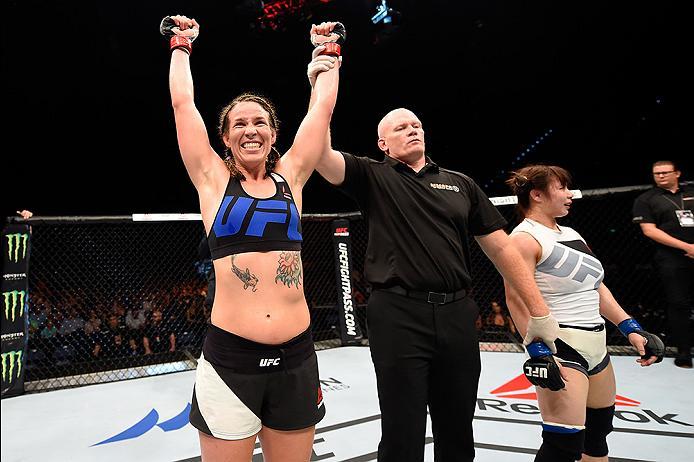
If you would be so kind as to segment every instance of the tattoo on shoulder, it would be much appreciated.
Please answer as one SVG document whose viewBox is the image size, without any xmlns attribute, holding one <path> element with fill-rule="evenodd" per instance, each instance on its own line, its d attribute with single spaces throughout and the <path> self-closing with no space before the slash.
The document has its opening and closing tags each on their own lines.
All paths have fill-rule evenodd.
<svg viewBox="0 0 694 462">
<path fill-rule="evenodd" d="M 281 252 L 278 262 L 277 275 L 274 282 L 280 282 L 288 287 L 291 287 L 293 283 L 298 290 L 301 283 L 302 272 L 300 252 Z"/>
<path fill-rule="evenodd" d="M 241 270 L 240 268 L 236 266 L 234 262 L 235 257 L 233 254 L 231 259 L 232 263 L 232 270 L 235 275 L 241 280 L 244 285 L 243 289 L 251 288 L 253 292 L 257 291 L 257 286 L 259 279 L 246 268 L 245 270 Z"/>
</svg>

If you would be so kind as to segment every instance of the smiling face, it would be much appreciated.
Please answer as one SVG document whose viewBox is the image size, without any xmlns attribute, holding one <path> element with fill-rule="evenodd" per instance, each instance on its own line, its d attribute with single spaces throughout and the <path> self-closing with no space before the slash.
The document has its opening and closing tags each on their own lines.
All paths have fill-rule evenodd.
<svg viewBox="0 0 694 462">
<path fill-rule="evenodd" d="M 272 146 L 276 140 L 276 132 L 271 123 L 271 116 L 260 104 L 250 101 L 242 101 L 233 106 L 227 113 L 223 135 L 224 144 L 229 148 L 238 165 L 247 171 L 263 166 Z"/>
<path fill-rule="evenodd" d="M 379 148 L 391 157 L 407 163 L 414 163 L 420 158 L 424 156 L 425 150 L 424 132 L 421 122 L 414 113 L 406 109 L 401 108 L 392 111 L 385 116 L 379 124 L 378 129 L 379 138 L 378 143 Z"/>
<path fill-rule="evenodd" d="M 532 202 L 534 208 L 549 217 L 554 218 L 562 217 L 568 215 L 572 200 L 573 194 L 566 184 L 562 184 L 558 179 L 554 178 L 549 183 L 545 191 L 536 189 L 531 191 Z"/>
</svg>

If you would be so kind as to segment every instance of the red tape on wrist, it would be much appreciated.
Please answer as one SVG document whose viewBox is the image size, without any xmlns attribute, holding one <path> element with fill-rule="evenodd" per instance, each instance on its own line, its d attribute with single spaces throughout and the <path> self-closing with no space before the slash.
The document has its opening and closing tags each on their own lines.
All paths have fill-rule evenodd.
<svg viewBox="0 0 694 462">
<path fill-rule="evenodd" d="M 174 49 L 181 48 L 185 50 L 189 55 L 192 54 L 192 43 L 189 38 L 179 35 L 173 35 L 170 39 L 170 50 L 173 51 Z"/>
<path fill-rule="evenodd" d="M 324 50 L 319 54 L 322 55 L 328 55 L 336 57 L 339 57 L 341 54 L 341 47 L 338 43 L 332 42 L 328 42 L 323 44 L 325 46 L 325 50 Z"/>
</svg>

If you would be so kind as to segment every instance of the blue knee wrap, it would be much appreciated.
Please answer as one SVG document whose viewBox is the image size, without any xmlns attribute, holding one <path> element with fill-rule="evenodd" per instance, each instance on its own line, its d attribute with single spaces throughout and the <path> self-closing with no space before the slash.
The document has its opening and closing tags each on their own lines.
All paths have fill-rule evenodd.
<svg viewBox="0 0 694 462">
<path fill-rule="evenodd" d="M 606 437 L 613 429 L 612 422 L 614 414 L 615 406 L 613 405 L 609 407 L 597 409 L 589 408 L 586 409 L 586 430 L 584 448 L 584 453 L 590 456 L 597 457 L 603 457 L 608 455 L 608 447 Z"/>
</svg>

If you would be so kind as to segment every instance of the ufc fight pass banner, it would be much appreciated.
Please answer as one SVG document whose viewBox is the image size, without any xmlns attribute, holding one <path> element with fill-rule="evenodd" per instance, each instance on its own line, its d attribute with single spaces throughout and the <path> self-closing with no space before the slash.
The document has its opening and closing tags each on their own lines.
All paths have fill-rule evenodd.
<svg viewBox="0 0 694 462">
<path fill-rule="evenodd" d="M 0 316 L 1 321 L 2 379 L 1 395 L 3 398 L 24 393 L 24 375 L 28 335 L 27 329 L 28 323 L 28 276 L 30 245 L 30 226 L 23 224 L 8 224 L 2 231 L 2 273 L 1 292 L 2 312 Z"/>
<path fill-rule="evenodd" d="M 338 302 L 337 307 L 340 326 L 342 345 L 359 344 L 362 337 L 362 335 L 356 314 L 356 307 L 352 296 L 353 292 L 353 283 L 351 275 L 352 271 L 352 253 L 348 220 L 341 219 L 332 221 L 334 251 L 335 256 Z"/>
</svg>

